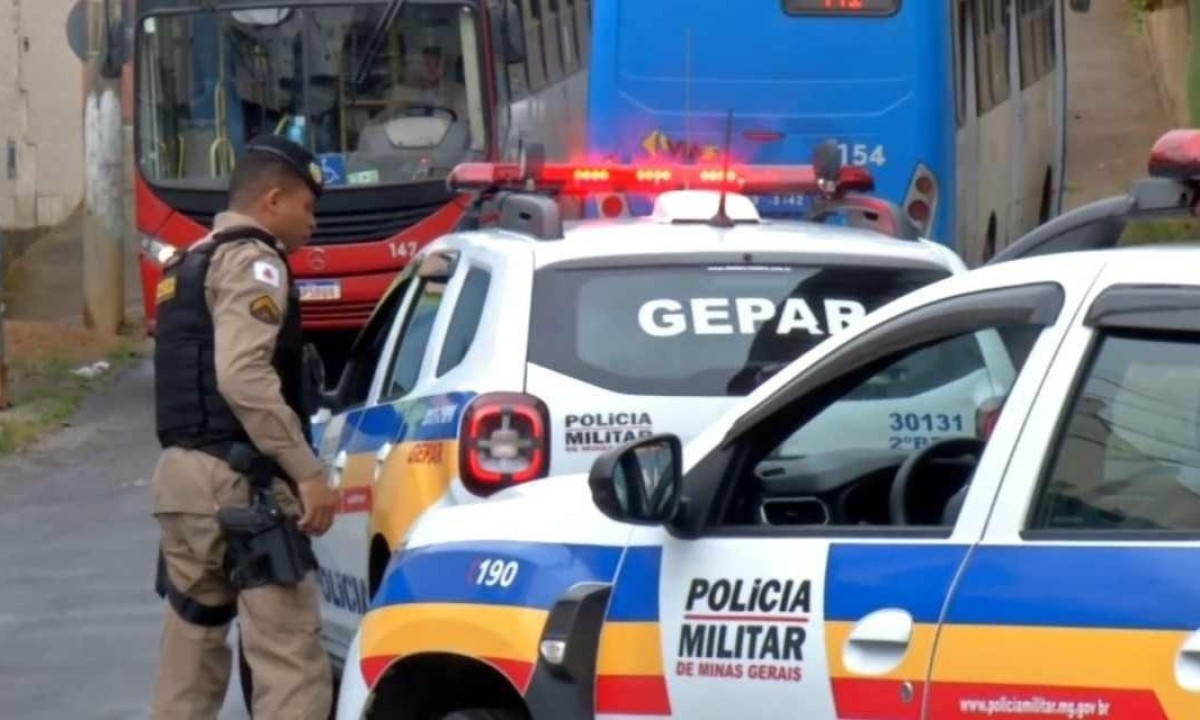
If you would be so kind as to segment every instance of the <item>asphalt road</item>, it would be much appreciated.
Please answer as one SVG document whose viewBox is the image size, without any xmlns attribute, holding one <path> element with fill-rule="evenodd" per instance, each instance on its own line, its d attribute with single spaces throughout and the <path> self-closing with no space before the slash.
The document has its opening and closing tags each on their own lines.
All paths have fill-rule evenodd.
<svg viewBox="0 0 1200 720">
<path fill-rule="evenodd" d="M 51 437 L 21 458 L 0 461 L 0 687 L 2 715 L 30 720 L 70 717 L 107 719 L 147 717 L 157 662 L 158 637 L 164 605 L 152 591 L 157 531 L 152 517 L 149 479 L 159 452 L 153 433 L 152 369 L 148 361 L 126 371 L 111 387 L 89 398 L 71 426 Z M 235 668 L 221 718 L 244 718 Z"/>
</svg>

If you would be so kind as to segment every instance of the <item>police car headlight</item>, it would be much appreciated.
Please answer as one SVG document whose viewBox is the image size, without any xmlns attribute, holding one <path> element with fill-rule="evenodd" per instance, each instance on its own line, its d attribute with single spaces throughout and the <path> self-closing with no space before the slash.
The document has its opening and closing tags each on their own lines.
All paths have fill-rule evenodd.
<svg viewBox="0 0 1200 720">
<path fill-rule="evenodd" d="M 556 601 L 550 612 L 538 646 L 540 656 L 549 671 L 557 677 L 578 681 L 593 674 L 594 667 L 591 663 L 595 656 L 595 644 L 588 641 L 598 638 L 600 628 L 599 623 L 604 616 L 611 593 L 611 587 L 608 583 L 596 582 L 582 582 L 573 586 Z"/>
<path fill-rule="evenodd" d="M 175 247 L 159 239 L 150 236 L 142 235 L 140 239 L 141 248 L 143 253 L 147 258 L 161 267 L 168 261 L 178 252 Z"/>
<path fill-rule="evenodd" d="M 553 665 L 561 665 L 566 655 L 567 644 L 565 640 L 545 640 L 540 643 L 539 651 L 542 657 L 549 663 Z"/>
</svg>

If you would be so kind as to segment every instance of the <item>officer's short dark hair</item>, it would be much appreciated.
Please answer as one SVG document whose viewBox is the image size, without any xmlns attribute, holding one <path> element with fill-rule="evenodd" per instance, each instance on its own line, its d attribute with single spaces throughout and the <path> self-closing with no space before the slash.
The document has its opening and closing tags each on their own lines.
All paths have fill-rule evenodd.
<svg viewBox="0 0 1200 720">
<path fill-rule="evenodd" d="M 291 192 L 307 186 L 306 184 L 283 159 L 262 153 L 246 153 L 238 161 L 230 180 L 229 191 L 229 205 L 234 208 L 247 208 L 272 189 L 278 187 Z"/>
</svg>

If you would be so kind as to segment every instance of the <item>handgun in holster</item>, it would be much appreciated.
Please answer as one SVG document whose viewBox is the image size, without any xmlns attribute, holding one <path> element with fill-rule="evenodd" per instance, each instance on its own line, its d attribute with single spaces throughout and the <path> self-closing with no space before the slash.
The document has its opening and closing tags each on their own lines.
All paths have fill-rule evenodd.
<svg viewBox="0 0 1200 720">
<path fill-rule="evenodd" d="M 230 450 L 226 460 L 231 468 L 246 477 L 250 483 L 251 503 L 248 507 L 223 507 L 218 510 L 218 521 L 225 535 L 227 543 L 225 570 L 231 584 L 238 589 L 246 589 L 267 585 L 293 585 L 299 583 L 309 571 L 317 567 L 309 539 L 298 527 L 295 518 L 285 514 L 273 494 L 274 463 L 248 444 L 237 443 Z"/>
</svg>

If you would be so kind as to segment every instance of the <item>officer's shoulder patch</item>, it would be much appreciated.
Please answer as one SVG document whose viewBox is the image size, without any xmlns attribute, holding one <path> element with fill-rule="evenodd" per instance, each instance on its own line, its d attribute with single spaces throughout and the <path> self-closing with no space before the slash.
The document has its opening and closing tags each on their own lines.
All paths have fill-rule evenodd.
<svg viewBox="0 0 1200 720">
<path fill-rule="evenodd" d="M 160 280 L 156 289 L 156 304 L 160 304 L 169 300 L 175 296 L 176 288 L 176 277 L 167 277 Z"/>
<path fill-rule="evenodd" d="M 280 270 L 271 262 L 267 260 L 256 260 L 253 264 L 253 272 L 255 280 L 262 283 L 275 288 L 279 288 L 281 284 Z"/>
<path fill-rule="evenodd" d="M 282 319 L 282 313 L 273 299 L 265 294 L 256 298 L 250 302 L 249 309 L 251 316 L 262 322 L 273 325 L 279 325 Z"/>
</svg>

